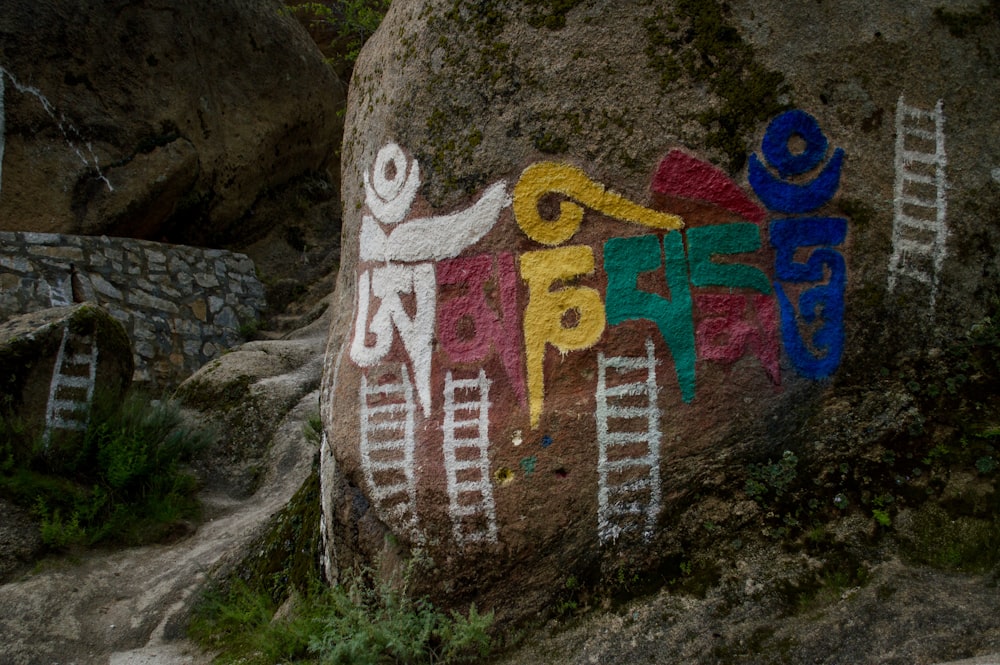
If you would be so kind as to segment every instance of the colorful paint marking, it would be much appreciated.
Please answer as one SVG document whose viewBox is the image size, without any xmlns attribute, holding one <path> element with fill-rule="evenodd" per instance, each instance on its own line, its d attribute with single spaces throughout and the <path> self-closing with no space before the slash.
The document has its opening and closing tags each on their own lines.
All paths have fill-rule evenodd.
<svg viewBox="0 0 1000 665">
<path fill-rule="evenodd" d="M 595 289 L 583 286 L 565 286 L 553 290 L 557 284 L 593 273 L 595 266 L 593 251 L 590 247 L 578 245 L 524 253 L 520 260 L 521 276 L 528 284 L 529 298 L 524 313 L 524 334 L 530 421 L 532 428 L 537 428 L 544 405 L 544 358 L 548 345 L 552 345 L 562 353 L 589 348 L 599 339 L 605 328 L 605 309 L 599 292 Z"/>
<path fill-rule="evenodd" d="M 440 289 L 451 286 L 462 289 L 462 293 L 447 299 L 443 298 L 439 307 L 437 328 L 439 339 L 446 353 L 454 363 L 481 363 L 493 349 L 500 355 L 508 378 L 520 402 L 525 403 L 525 383 L 523 365 L 521 330 L 517 296 L 518 282 L 513 254 L 503 253 L 497 257 L 482 255 L 445 260 L 437 263 L 437 284 Z M 487 295 L 488 287 L 492 280 L 498 306 L 491 306 Z"/>
<path fill-rule="evenodd" d="M 768 126 L 759 154 L 750 157 L 748 179 L 762 205 L 719 168 L 676 149 L 659 162 L 651 183 L 652 205 L 643 205 L 611 191 L 575 166 L 544 161 L 524 168 L 509 197 L 504 181 L 487 186 L 473 203 L 458 212 L 414 218 L 411 213 L 420 190 L 420 165 L 395 144 L 384 145 L 363 178 L 366 208 L 361 221 L 357 308 L 348 355 L 361 370 L 362 465 L 377 502 L 416 529 L 416 473 L 440 454 L 448 490 L 452 538 L 459 544 L 499 542 L 495 488 L 515 482 L 518 464 L 526 476 L 535 472 L 541 452 L 491 465 L 490 431 L 517 447 L 525 441 L 524 428 L 553 432 L 559 421 L 546 421 L 548 391 L 558 391 L 565 377 L 551 370 L 574 354 L 596 348 L 596 374 L 584 354 L 568 363 L 595 382 L 594 428 L 598 450 L 598 536 L 605 544 L 630 532 L 651 538 L 662 503 L 660 480 L 662 403 L 687 404 L 697 400 L 699 371 L 740 362 L 743 373 L 754 371 L 754 361 L 769 384 L 780 386 L 782 350 L 795 371 L 808 379 L 823 380 L 837 371 L 844 348 L 845 245 L 849 221 L 823 211 L 838 191 L 845 154 L 830 144 L 813 116 L 793 110 L 775 118 Z M 640 329 L 646 331 L 645 353 L 635 357 L 616 348 L 618 336 Z M 494 229 L 512 222 L 524 235 L 515 251 L 498 249 Z M 493 414 L 491 399 L 498 390 L 515 409 Z M 398 365 L 397 382 L 365 377 L 386 377 L 384 367 Z M 435 390 L 443 390 L 440 410 L 431 409 Z M 427 439 L 440 442 L 440 453 L 422 447 Z M 592 226 L 603 219 L 611 224 L 610 234 Z M 532 439 L 549 448 L 552 435 Z M 658 376 L 660 363 L 671 368 Z"/>
<path fill-rule="evenodd" d="M 943 101 L 939 100 L 933 110 L 929 111 L 907 105 L 901 95 L 897 103 L 896 122 L 893 247 L 889 266 L 888 291 L 893 291 L 902 276 L 927 285 L 929 292 L 930 310 L 934 309 L 938 285 L 938 279 L 947 251 L 948 230 L 946 221 L 947 189 Z"/>
<path fill-rule="evenodd" d="M 56 431 L 74 431 L 78 432 L 86 430 L 95 388 L 98 353 L 96 341 L 92 335 L 74 335 L 67 326 L 64 328 L 53 371 L 46 411 L 46 426 L 43 438 L 47 446 Z"/>
<path fill-rule="evenodd" d="M 406 532 L 418 536 L 418 521 L 416 507 L 415 440 L 415 403 L 413 389 L 406 366 L 402 363 L 396 373 L 390 368 L 380 368 L 385 370 L 377 381 L 369 382 L 366 376 L 362 375 L 359 399 L 361 428 L 360 433 L 361 465 L 374 502 Z"/>
<path fill-rule="evenodd" d="M 489 379 L 481 368 L 477 377 L 470 379 L 455 379 L 450 371 L 446 375 L 444 389 L 443 446 L 449 501 L 449 509 L 455 541 L 461 544 L 473 542 L 497 542 L 496 513 L 490 477 L 489 444 Z"/>
<path fill-rule="evenodd" d="M 540 243 L 552 246 L 561 244 L 571 238 L 580 227 L 584 216 L 584 205 L 610 218 L 656 229 L 677 229 L 683 227 L 683 221 L 679 216 L 657 212 L 634 203 L 589 178 L 582 170 L 570 165 L 548 162 L 532 164 L 524 170 L 513 191 L 513 209 L 518 224 L 528 237 Z M 571 199 L 560 203 L 559 215 L 555 220 L 545 221 L 539 211 L 539 204 L 544 197 L 551 194 L 559 194 Z"/>
<path fill-rule="evenodd" d="M 837 247 L 845 243 L 848 220 L 841 218 L 802 216 L 775 218 L 770 225 L 770 242 L 775 251 L 775 290 L 780 309 L 782 341 L 786 352 L 799 374 L 816 380 L 830 377 L 839 366 L 844 346 L 844 294 L 846 286 L 846 262 Z M 814 177 L 807 174 L 821 165 L 827 154 L 827 140 L 813 116 L 794 109 L 773 119 L 767 129 L 762 145 L 763 158 L 778 174 L 771 173 L 756 155 L 751 155 L 749 177 L 751 186 L 772 212 L 799 215 L 812 213 L 829 202 L 838 189 L 844 153 L 838 147 Z M 789 147 L 792 137 L 799 137 L 806 145 L 797 155 Z M 795 259 L 803 250 L 812 250 L 804 262 Z M 807 182 L 790 182 L 793 177 L 812 177 Z"/>
<path fill-rule="evenodd" d="M 373 214 L 363 216 L 359 256 L 362 261 L 383 263 L 359 275 L 357 316 L 350 355 L 357 365 L 368 367 L 381 362 L 389 351 L 397 330 L 410 361 L 420 403 L 425 416 L 429 414 L 431 403 L 430 379 L 432 347 L 435 326 L 437 285 L 433 261 L 454 257 L 489 231 L 496 222 L 502 209 L 509 204 L 504 183 L 497 183 L 488 189 L 479 202 L 466 210 L 448 215 L 403 221 L 408 213 L 419 185 L 419 167 L 415 160 L 409 167 L 406 156 L 396 144 L 389 144 L 378 152 L 371 175 L 365 174 L 366 205 Z M 412 296 L 414 314 L 408 312 L 405 296 Z M 369 322 L 370 302 L 380 301 Z"/>
<path fill-rule="evenodd" d="M 655 348 L 652 340 L 646 339 L 645 355 L 638 357 L 608 357 L 598 352 L 598 370 L 596 394 L 596 411 L 598 454 L 598 535 L 602 543 L 616 540 L 624 533 L 639 528 L 644 539 L 652 538 L 660 508 L 661 495 L 660 478 L 660 411 L 657 405 L 658 392 Z"/>
</svg>

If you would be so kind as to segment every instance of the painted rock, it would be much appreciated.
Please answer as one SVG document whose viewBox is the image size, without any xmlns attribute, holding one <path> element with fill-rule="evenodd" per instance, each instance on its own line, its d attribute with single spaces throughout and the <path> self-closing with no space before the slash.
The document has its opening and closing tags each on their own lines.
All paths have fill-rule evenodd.
<svg viewBox="0 0 1000 665">
<path fill-rule="evenodd" d="M 569 578 L 603 580 L 625 570 L 654 570 L 684 555 L 678 527 L 687 508 L 745 476 L 745 466 L 767 452 L 778 457 L 861 355 L 885 330 L 866 328 L 866 317 L 883 317 L 886 305 L 868 300 L 849 316 L 850 295 L 875 278 L 886 301 L 932 313 L 940 303 L 940 267 L 944 255 L 939 170 L 945 166 L 935 84 L 911 98 L 873 88 L 866 93 L 920 143 L 900 148 L 893 176 L 892 122 L 878 130 L 883 170 L 841 115 L 860 111 L 826 108 L 802 64 L 769 71 L 735 28 L 712 33 L 719 43 L 669 41 L 674 31 L 704 32 L 706 15 L 727 22 L 719 7 L 691 13 L 685 5 L 620 8 L 603 2 L 543 15 L 501 3 L 489 11 L 472 2 L 413 2 L 397 2 L 358 63 L 351 90 L 343 155 L 344 251 L 324 380 L 322 472 L 326 561 L 331 578 L 356 565 L 375 567 L 389 576 L 405 558 L 423 563 L 416 584 L 443 602 L 475 600 L 509 618 L 533 611 L 558 594 Z M 875 231 L 864 196 L 891 187 L 894 176 L 907 209 Z M 881 267 L 873 272 L 872 233 L 895 238 L 908 223 L 926 233 L 879 246 Z M 728 494 L 721 521 L 739 514 L 739 495 Z M 914 340 L 908 332 L 884 347 L 903 350 Z M 635 54 L 608 59 L 622 44 L 635 44 Z M 740 107 L 741 85 L 752 89 L 753 101 Z M 851 214 L 861 210 L 869 226 L 860 230 Z"/>
<path fill-rule="evenodd" d="M 119 400 L 131 384 L 134 365 L 130 341 L 122 325 L 102 308 L 91 302 L 72 306 L 47 309 L 11 318 L 0 325 L 0 356 L 4 370 L 0 390 L 0 416 L 22 424 L 28 440 L 42 440 L 45 446 L 65 452 L 78 445 L 81 432 L 86 428 L 89 410 L 95 399 Z"/>
</svg>

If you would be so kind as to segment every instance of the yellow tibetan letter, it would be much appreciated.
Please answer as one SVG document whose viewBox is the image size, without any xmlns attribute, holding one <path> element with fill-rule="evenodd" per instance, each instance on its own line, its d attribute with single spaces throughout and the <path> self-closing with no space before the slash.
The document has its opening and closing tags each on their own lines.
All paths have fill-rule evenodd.
<svg viewBox="0 0 1000 665">
<path fill-rule="evenodd" d="M 590 247 L 581 245 L 528 252 L 520 256 L 521 277 L 528 283 L 529 300 L 524 312 L 524 331 L 530 415 L 532 429 L 538 426 L 544 402 L 544 361 L 547 344 L 552 343 L 561 353 L 588 348 L 598 341 L 605 327 L 605 309 L 598 291 L 590 287 L 566 286 L 553 290 L 553 285 L 593 272 L 595 265 L 593 251 Z"/>
</svg>

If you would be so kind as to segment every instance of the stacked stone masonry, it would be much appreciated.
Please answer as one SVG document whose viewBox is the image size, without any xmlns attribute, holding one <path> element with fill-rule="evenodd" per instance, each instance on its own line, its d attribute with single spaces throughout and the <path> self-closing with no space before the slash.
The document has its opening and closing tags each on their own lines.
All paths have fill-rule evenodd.
<svg viewBox="0 0 1000 665">
<path fill-rule="evenodd" d="M 264 288 L 256 276 L 254 264 L 247 256 L 222 250 L 206 249 L 119 238 L 77 236 L 19 232 L 0 232 L 0 319 L 45 308 L 85 301 L 98 302 L 124 325 L 132 341 L 135 359 L 135 380 L 153 389 L 171 388 L 241 339 L 241 329 L 257 320 L 265 306 Z"/>
</svg>

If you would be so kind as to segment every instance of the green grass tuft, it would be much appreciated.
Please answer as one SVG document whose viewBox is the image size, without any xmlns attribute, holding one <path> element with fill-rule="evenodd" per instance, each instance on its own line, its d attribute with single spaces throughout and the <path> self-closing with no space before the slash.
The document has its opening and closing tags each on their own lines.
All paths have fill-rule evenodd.
<svg viewBox="0 0 1000 665">
<path fill-rule="evenodd" d="M 179 522 L 198 518 L 199 508 L 195 495 L 199 483 L 183 466 L 210 442 L 208 433 L 185 427 L 177 407 L 169 402 L 154 402 L 140 393 L 130 393 L 124 400 L 98 396 L 91 410 L 88 427 L 81 437 L 30 440 L 17 418 L 0 411 L 0 495 L 31 509 L 39 522 L 44 543 L 53 549 L 109 542 L 136 544 L 159 541 Z"/>
</svg>

